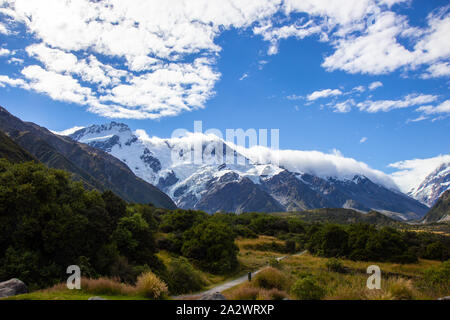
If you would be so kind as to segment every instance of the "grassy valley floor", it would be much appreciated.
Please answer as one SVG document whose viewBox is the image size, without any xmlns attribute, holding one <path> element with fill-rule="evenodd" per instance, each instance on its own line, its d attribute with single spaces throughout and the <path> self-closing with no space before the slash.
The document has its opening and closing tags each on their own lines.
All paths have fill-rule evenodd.
<svg viewBox="0 0 450 320">
<path fill-rule="evenodd" d="M 165 299 L 198 299 L 203 292 L 244 275 L 250 271 L 261 270 L 250 282 L 246 281 L 222 292 L 228 300 L 240 299 L 245 300 L 302 299 L 315 298 L 331 300 L 357 300 L 402 299 L 409 300 L 418 299 L 422 300 L 435 299 L 449 294 L 449 283 L 434 284 L 427 282 L 431 279 L 428 275 L 430 269 L 437 270 L 443 266 L 443 262 L 421 259 L 417 263 L 405 264 L 378 262 L 360 262 L 348 260 L 338 260 L 338 266 L 334 265 L 330 266 L 330 259 L 314 256 L 308 253 L 300 254 L 286 254 L 269 249 L 281 246 L 283 242 L 274 237 L 264 236 L 252 239 L 239 238 L 235 241 L 239 249 L 238 258 L 240 265 L 238 270 L 231 274 L 219 276 L 195 269 L 201 276 L 205 284 L 201 291 L 187 295 L 172 297 L 166 296 Z M 109 279 L 82 279 L 82 290 L 69 290 L 62 284 L 43 290 L 8 298 L 12 300 L 86 300 L 94 295 L 111 300 L 141 300 L 149 298 L 139 293 L 138 288 Z M 381 289 L 370 290 L 365 286 L 369 275 L 366 271 L 369 265 L 378 265 L 381 270 Z M 179 258 L 165 251 L 160 251 L 157 256 L 166 264 L 170 264 L 171 260 Z M 298 295 L 298 288 L 299 279 L 306 279 L 300 287 L 305 294 Z"/>
</svg>

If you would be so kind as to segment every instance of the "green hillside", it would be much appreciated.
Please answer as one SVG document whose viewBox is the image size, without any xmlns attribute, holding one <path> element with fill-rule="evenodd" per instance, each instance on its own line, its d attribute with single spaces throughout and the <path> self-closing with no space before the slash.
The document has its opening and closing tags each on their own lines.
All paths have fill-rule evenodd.
<svg viewBox="0 0 450 320">
<path fill-rule="evenodd" d="M 10 161 L 10 162 L 17 163 L 35 160 L 35 159 L 30 153 L 26 151 L 22 148 L 5 134 L 4 132 L 0 131 L 0 158 L 4 158 Z"/>
<path fill-rule="evenodd" d="M 450 190 L 445 191 L 435 204 L 430 210 L 424 218 L 424 222 L 430 223 L 431 222 L 436 222 L 446 220 L 446 221 L 450 221 Z"/>
</svg>

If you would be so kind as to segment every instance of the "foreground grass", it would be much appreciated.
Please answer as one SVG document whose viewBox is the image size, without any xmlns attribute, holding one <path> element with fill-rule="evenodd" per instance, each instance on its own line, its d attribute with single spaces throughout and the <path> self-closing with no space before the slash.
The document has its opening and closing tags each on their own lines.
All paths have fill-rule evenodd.
<svg viewBox="0 0 450 320">
<path fill-rule="evenodd" d="M 91 297 L 96 296 L 109 300 L 149 300 L 146 298 L 131 292 L 116 292 L 108 286 L 98 287 L 95 290 L 91 288 L 84 288 L 82 283 L 82 289 L 78 290 L 77 289 L 69 290 L 64 284 L 60 284 L 50 288 L 29 293 L 6 298 L 3 300 L 87 300 Z M 120 283 L 116 282 L 117 286 L 121 285 Z"/>
<path fill-rule="evenodd" d="M 196 269 L 194 265 L 195 270 L 200 274 L 205 284 L 205 289 L 212 287 L 225 281 L 231 277 L 235 276 L 236 272 L 224 275 L 217 275 L 209 273 L 197 268 Z M 166 265 L 166 268 L 168 266 L 172 259 L 174 259 L 178 258 L 177 256 L 166 251 L 162 250 L 156 254 L 159 259 Z"/>
<path fill-rule="evenodd" d="M 262 247 L 273 242 L 281 243 L 277 238 L 266 236 L 260 236 L 254 239 L 237 239 L 236 243 L 239 248 L 238 259 L 240 263 L 240 268 L 232 273 L 224 275 L 214 275 L 195 268 L 196 272 L 200 273 L 205 285 L 202 291 L 206 290 L 236 278 L 248 272 L 266 268 L 252 280 L 227 290 L 223 292 L 227 299 L 260 300 L 299 299 L 292 292 L 293 284 L 300 278 L 306 275 L 312 277 L 319 287 L 323 289 L 322 299 L 333 300 L 369 300 L 402 299 L 408 300 L 419 299 L 424 300 L 437 298 L 449 295 L 448 285 L 440 288 L 423 285 L 423 278 L 426 270 L 440 266 L 442 262 L 420 259 L 418 263 L 406 264 L 341 260 L 346 272 L 333 272 L 328 270 L 327 265 L 328 259 L 315 256 L 307 253 L 302 255 L 288 255 L 278 252 L 255 250 L 251 247 Z M 140 294 L 136 287 L 121 283 L 111 279 L 102 278 L 98 279 L 82 279 L 82 290 L 68 290 L 63 283 L 47 289 L 7 298 L 9 300 L 86 300 L 94 295 L 110 300 L 149 300 L 144 296 Z M 381 290 L 369 290 L 366 286 L 367 276 L 366 271 L 369 265 L 378 265 L 381 270 Z M 160 251 L 157 256 L 167 265 L 177 257 L 165 251 Z M 282 261 L 275 263 L 275 257 L 286 256 Z M 270 263 L 275 267 L 267 268 Z"/>
<path fill-rule="evenodd" d="M 168 298 L 166 294 L 154 296 L 156 286 L 165 285 L 151 273 L 145 273 L 138 280 L 137 284 L 134 286 L 119 282 L 121 281 L 103 277 L 97 279 L 81 278 L 81 289 L 77 289 L 69 290 L 64 283 L 58 284 L 52 287 L 26 294 L 19 295 L 7 298 L 5 300 L 87 300 L 91 297 L 95 296 L 110 300 L 149 300 L 149 298 L 154 298 L 163 299 Z M 149 279 L 144 284 L 145 278 Z"/>
<path fill-rule="evenodd" d="M 38 291 L 26 294 L 19 295 L 12 297 L 6 298 L 3 300 L 87 300 L 93 296 L 98 296 L 108 300 L 149 300 L 141 296 L 119 295 L 96 295 L 84 292 L 80 290 L 73 290 L 63 289 L 58 291 Z"/>
<path fill-rule="evenodd" d="M 335 272 L 329 271 L 326 265 L 327 259 L 305 254 L 298 256 L 290 256 L 280 262 L 276 269 L 272 268 L 270 273 L 263 275 L 259 274 L 255 277 L 255 281 L 245 283 L 239 286 L 227 290 L 223 293 L 230 300 L 239 299 L 252 300 L 281 299 L 285 298 L 298 299 L 291 291 L 293 284 L 299 279 L 306 276 L 311 277 L 324 293 L 322 299 L 335 300 L 418 300 L 436 299 L 449 294 L 447 287 L 430 287 L 423 284 L 423 275 L 427 269 L 441 265 L 439 261 L 421 260 L 415 264 L 404 264 L 373 262 L 357 262 L 349 260 L 342 260 L 346 272 Z M 366 271 L 369 265 L 378 265 L 381 270 L 381 290 L 370 290 L 365 286 L 369 276 Z"/>
<path fill-rule="evenodd" d="M 280 244 L 284 243 L 276 238 L 269 236 L 259 236 L 258 238 L 250 239 L 237 238 L 236 245 L 239 247 L 238 260 L 240 263 L 241 269 L 243 273 L 260 269 L 265 266 L 267 266 L 270 261 L 281 256 L 287 255 L 279 252 L 248 249 L 254 246 L 260 246 L 274 242 Z"/>
</svg>

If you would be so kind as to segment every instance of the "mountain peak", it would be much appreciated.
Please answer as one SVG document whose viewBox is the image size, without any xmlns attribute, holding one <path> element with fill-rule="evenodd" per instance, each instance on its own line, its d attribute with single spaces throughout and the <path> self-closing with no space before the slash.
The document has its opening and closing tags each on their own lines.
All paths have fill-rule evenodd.
<svg viewBox="0 0 450 320">
<path fill-rule="evenodd" d="M 77 141 L 83 142 L 94 139 L 95 140 L 100 139 L 104 139 L 115 135 L 122 136 L 126 135 L 128 137 L 132 135 L 132 132 L 128 125 L 114 121 L 105 124 L 97 125 L 92 125 L 85 128 L 80 129 L 69 135 L 73 139 Z"/>
<path fill-rule="evenodd" d="M 416 189 L 411 190 L 408 194 L 414 198 L 427 205 L 431 207 L 445 191 L 450 189 L 450 162 L 444 162 L 437 167 L 433 172 L 428 175 Z"/>
<path fill-rule="evenodd" d="M 121 123 L 113 121 L 109 123 L 99 125 L 95 125 L 95 124 L 85 128 L 79 130 L 73 133 L 74 135 L 81 132 L 84 134 L 91 133 L 98 133 L 106 131 L 110 131 L 127 132 L 127 131 L 131 132 L 131 130 L 127 124 Z"/>
</svg>

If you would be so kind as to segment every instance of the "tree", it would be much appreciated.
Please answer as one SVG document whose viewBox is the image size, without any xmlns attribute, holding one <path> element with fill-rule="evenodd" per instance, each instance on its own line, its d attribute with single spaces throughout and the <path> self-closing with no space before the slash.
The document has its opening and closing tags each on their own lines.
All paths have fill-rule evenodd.
<svg viewBox="0 0 450 320">
<path fill-rule="evenodd" d="M 120 218 L 125 216 L 126 214 L 127 203 L 122 199 L 112 192 L 113 191 L 108 190 L 103 193 L 102 197 L 104 201 L 106 210 L 108 214 L 111 228 L 114 228 L 117 224 Z M 112 229 L 111 232 L 115 230 Z"/>
<path fill-rule="evenodd" d="M 348 251 L 348 234 L 343 228 L 336 225 L 326 225 L 323 229 L 320 234 L 320 245 L 319 254 L 326 257 L 341 257 L 346 255 Z"/>
<path fill-rule="evenodd" d="M 182 252 L 184 256 L 193 259 L 204 269 L 214 273 L 225 273 L 234 270 L 238 264 L 236 254 L 237 256 L 238 249 L 234 242 L 234 235 L 231 228 L 225 224 L 213 222 L 205 222 L 195 226 L 184 234 L 185 241 L 182 248 Z"/>
<path fill-rule="evenodd" d="M 128 258 L 132 262 L 138 264 L 149 264 L 155 261 L 154 253 L 156 252 L 156 247 L 154 233 L 150 228 L 148 224 L 139 213 L 136 213 L 131 216 L 121 218 L 118 223 L 117 227 L 112 237 L 116 243 L 120 253 Z"/>
<path fill-rule="evenodd" d="M 435 241 L 427 246 L 426 249 L 424 257 L 427 259 L 438 260 L 444 260 L 446 256 L 446 253 L 447 249 L 441 242 L 437 241 Z"/>
<path fill-rule="evenodd" d="M 165 232 L 183 232 L 191 228 L 196 224 L 200 223 L 208 217 L 206 213 L 200 211 L 186 210 L 182 210 L 178 209 L 164 215 L 163 214 L 162 221 L 161 229 Z"/>
</svg>

